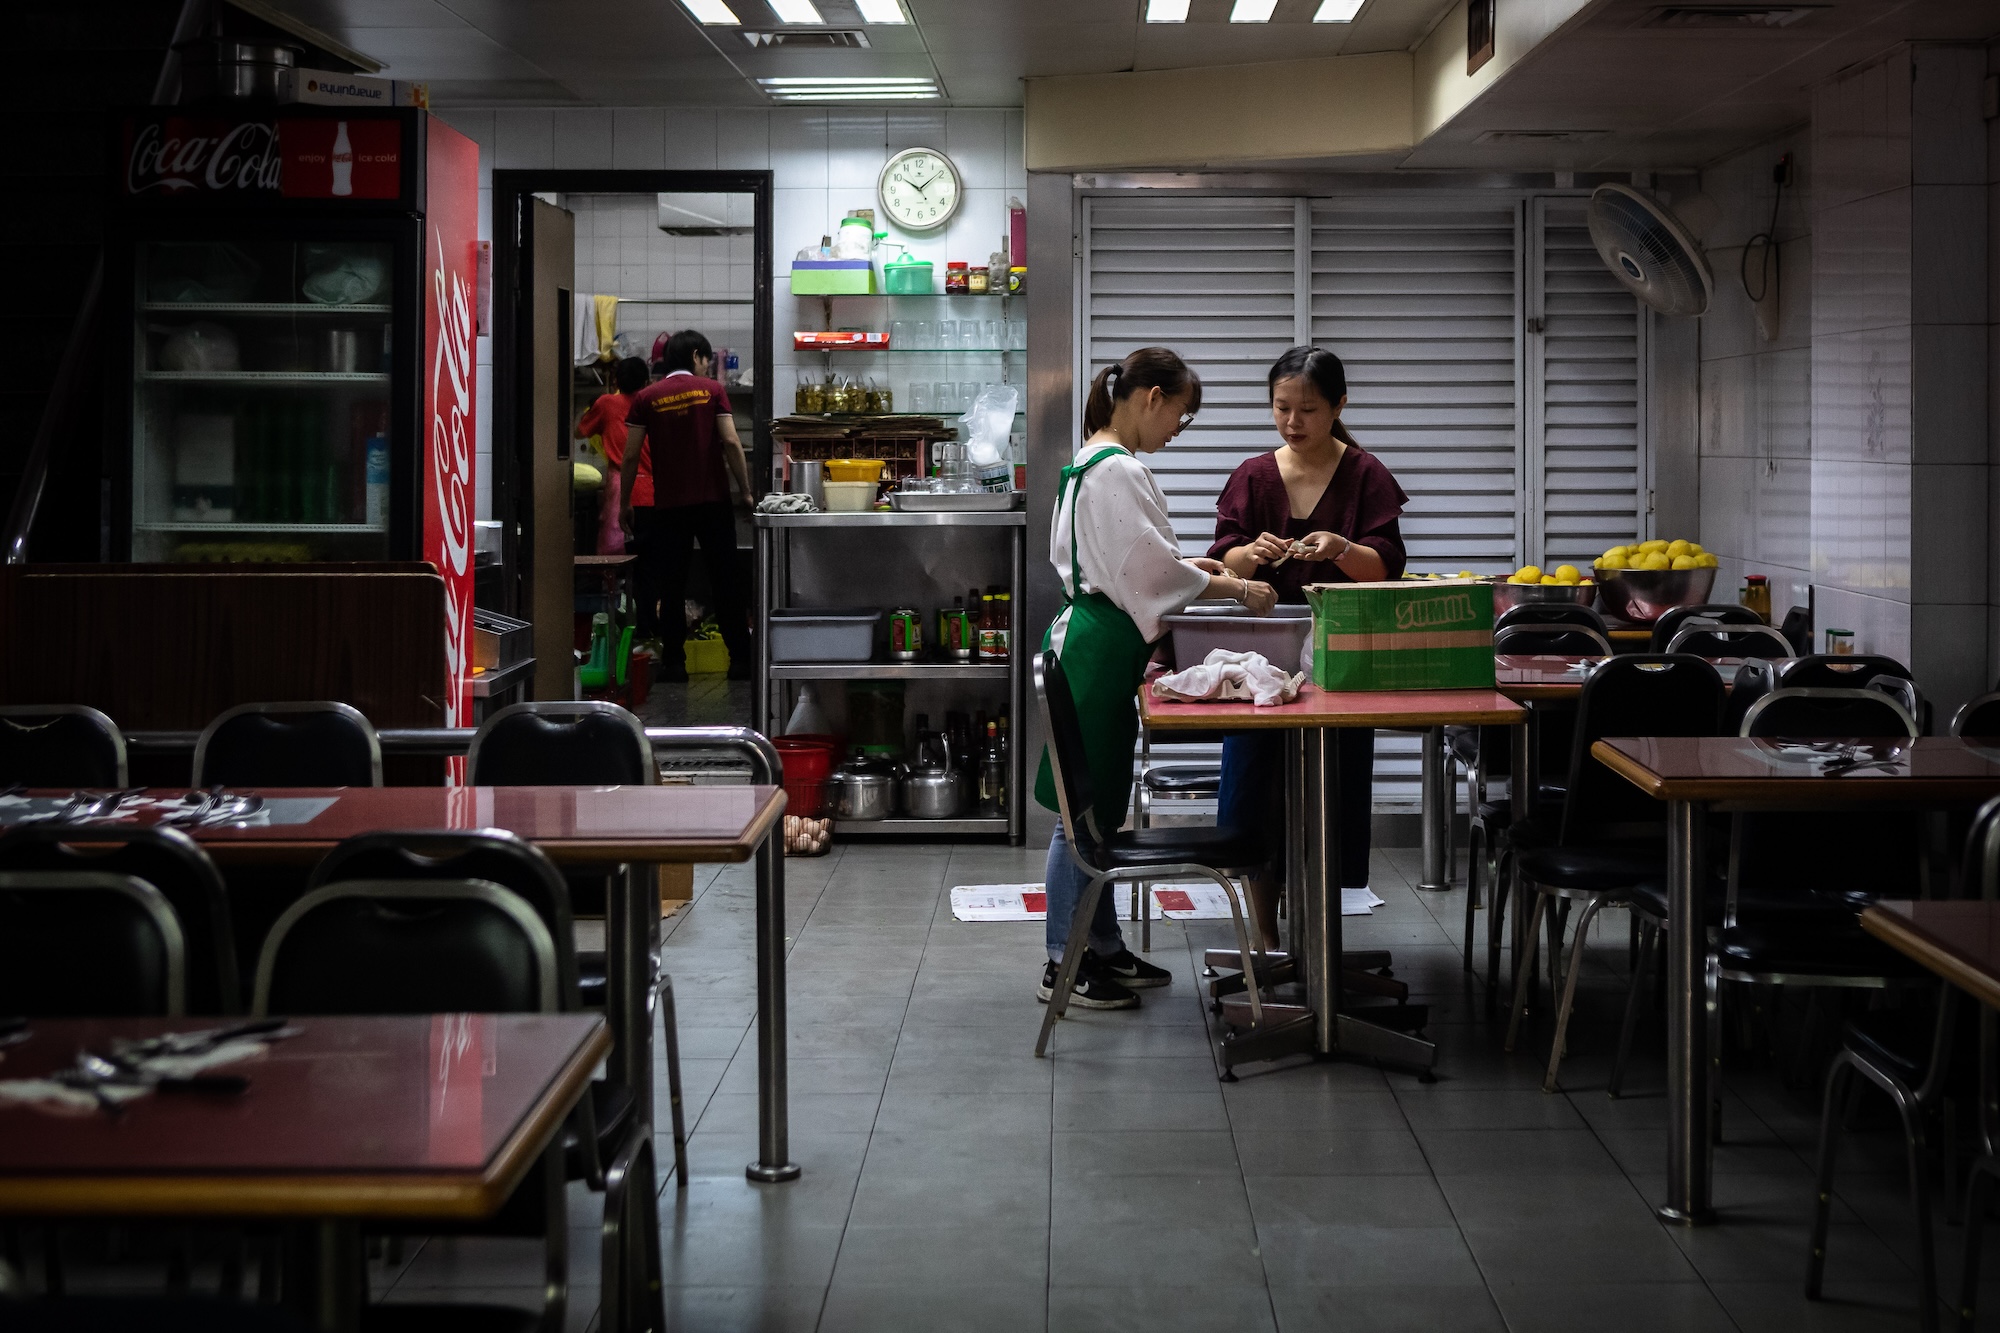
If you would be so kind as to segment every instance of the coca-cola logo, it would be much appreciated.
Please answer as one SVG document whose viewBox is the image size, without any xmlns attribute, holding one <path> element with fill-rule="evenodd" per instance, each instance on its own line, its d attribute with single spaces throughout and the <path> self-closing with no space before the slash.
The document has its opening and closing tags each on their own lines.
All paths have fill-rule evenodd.
<svg viewBox="0 0 2000 1333">
<path fill-rule="evenodd" d="M 275 126 L 262 122 L 243 122 L 231 125 L 171 119 L 144 123 L 133 133 L 127 156 L 125 183 L 128 194 L 137 195 L 157 190 L 173 193 L 188 191 L 239 191 L 277 192 L 281 184 L 281 163 Z"/>
<path fill-rule="evenodd" d="M 432 233 L 436 256 L 431 282 L 439 326 L 435 350 L 430 394 L 429 471 L 441 523 L 443 569 L 448 591 L 445 611 L 449 682 L 445 705 L 445 726 L 460 726 L 469 657 L 468 647 L 471 630 L 470 583 L 466 576 L 471 551 L 472 525 L 469 491 L 475 451 L 470 429 L 473 408 L 474 330 L 469 289 L 463 274 L 447 265 L 441 232 L 434 227 Z"/>
</svg>

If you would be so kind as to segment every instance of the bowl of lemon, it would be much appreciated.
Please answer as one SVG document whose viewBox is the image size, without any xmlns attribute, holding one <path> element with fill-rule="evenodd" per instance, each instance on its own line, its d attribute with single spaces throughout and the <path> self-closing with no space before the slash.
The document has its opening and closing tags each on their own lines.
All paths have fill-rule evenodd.
<svg viewBox="0 0 2000 1333">
<path fill-rule="evenodd" d="M 1546 570 L 1532 565 L 1522 567 L 1513 574 L 1494 578 L 1494 610 L 1497 618 L 1518 605 L 1530 603 L 1546 604 L 1555 603 L 1590 606 L 1599 592 L 1593 573 L 1584 571 L 1571 564 L 1562 564 Z"/>
<path fill-rule="evenodd" d="M 1706 603 L 1716 578 L 1717 558 L 1692 541 L 1655 539 L 1611 548 L 1593 562 L 1593 573 L 1599 585 L 1602 611 L 1638 624 L 1651 624 L 1671 608 Z"/>
</svg>

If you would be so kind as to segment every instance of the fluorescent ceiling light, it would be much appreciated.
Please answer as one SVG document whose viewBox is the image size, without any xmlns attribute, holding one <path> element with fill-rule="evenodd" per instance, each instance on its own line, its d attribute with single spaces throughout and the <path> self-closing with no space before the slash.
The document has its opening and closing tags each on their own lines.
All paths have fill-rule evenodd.
<svg viewBox="0 0 2000 1333">
<path fill-rule="evenodd" d="M 871 24 L 894 25 L 906 24 L 907 20 L 897 0 L 857 0 L 857 6 L 863 22 Z"/>
<path fill-rule="evenodd" d="M 1147 0 L 1146 21 L 1150 23 L 1181 23 L 1187 21 L 1190 0 Z"/>
<path fill-rule="evenodd" d="M 1351 22 L 1366 0 L 1323 0 L 1313 18 L 1314 23 Z"/>
<path fill-rule="evenodd" d="M 761 77 L 758 83 L 771 87 L 828 86 L 852 86 L 857 85 L 880 86 L 932 86 L 934 81 L 927 77 L 828 76 Z"/>
<path fill-rule="evenodd" d="M 822 76 L 762 77 L 756 81 L 769 96 L 778 101 L 813 101 L 817 102 L 938 100 L 942 93 L 932 78 L 923 77 Z"/>
<path fill-rule="evenodd" d="M 812 0 L 768 0 L 771 9 L 784 24 L 822 24 L 824 20 Z"/>
<path fill-rule="evenodd" d="M 1276 0 L 1235 0 L 1230 17 L 1231 23 L 1260 23 L 1270 21 L 1276 4 Z"/>
<path fill-rule="evenodd" d="M 684 6 L 696 20 L 706 25 L 738 25 L 741 21 L 723 0 L 680 0 Z"/>
</svg>

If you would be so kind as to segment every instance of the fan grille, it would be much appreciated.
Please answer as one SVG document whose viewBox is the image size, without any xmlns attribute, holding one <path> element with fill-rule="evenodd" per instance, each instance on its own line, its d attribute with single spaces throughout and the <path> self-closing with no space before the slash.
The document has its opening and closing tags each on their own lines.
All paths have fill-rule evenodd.
<svg viewBox="0 0 2000 1333">
<path fill-rule="evenodd" d="M 1656 204 L 1626 187 L 1606 184 L 1592 193 L 1587 220 L 1594 245 L 1613 275 L 1648 306 L 1665 314 L 1687 316 L 1703 314 L 1708 306 L 1712 284 L 1706 265 L 1682 230 Z"/>
</svg>

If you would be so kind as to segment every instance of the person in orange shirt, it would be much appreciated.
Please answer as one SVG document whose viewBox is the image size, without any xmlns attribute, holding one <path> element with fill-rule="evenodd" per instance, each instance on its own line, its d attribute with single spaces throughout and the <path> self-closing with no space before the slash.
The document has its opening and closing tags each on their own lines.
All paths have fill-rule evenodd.
<svg viewBox="0 0 2000 1333">
<path fill-rule="evenodd" d="M 616 391 L 599 396 L 579 421 L 574 432 L 578 438 L 598 437 L 608 466 L 601 498 L 596 553 L 600 555 L 623 554 L 626 540 L 621 524 L 622 468 L 631 400 L 650 383 L 646 362 L 634 356 L 614 363 L 611 376 Z M 642 452 L 633 488 L 636 504 L 652 504 L 652 478 L 649 458 Z"/>
</svg>

